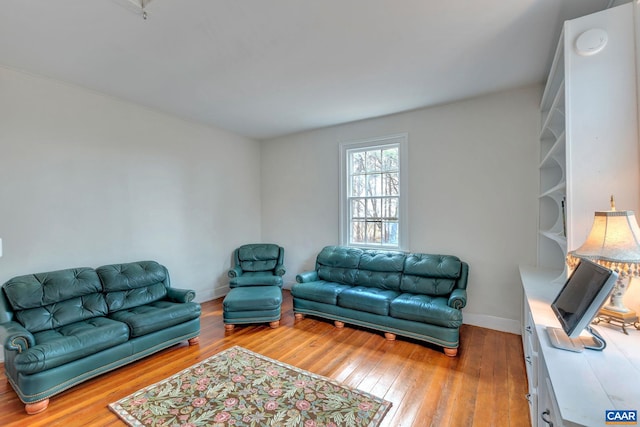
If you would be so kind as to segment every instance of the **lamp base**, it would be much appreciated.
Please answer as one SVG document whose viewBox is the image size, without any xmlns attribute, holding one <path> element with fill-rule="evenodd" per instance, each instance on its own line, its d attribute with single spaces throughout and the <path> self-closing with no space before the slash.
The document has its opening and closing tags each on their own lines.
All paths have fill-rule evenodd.
<svg viewBox="0 0 640 427">
<path fill-rule="evenodd" d="M 636 313 L 632 310 L 626 313 L 610 310 L 606 308 L 602 308 L 592 323 L 597 324 L 601 321 L 617 326 L 621 327 L 623 332 L 628 335 L 626 328 L 628 326 L 632 326 L 639 330 L 640 330 L 640 322 L 638 317 Z"/>
</svg>

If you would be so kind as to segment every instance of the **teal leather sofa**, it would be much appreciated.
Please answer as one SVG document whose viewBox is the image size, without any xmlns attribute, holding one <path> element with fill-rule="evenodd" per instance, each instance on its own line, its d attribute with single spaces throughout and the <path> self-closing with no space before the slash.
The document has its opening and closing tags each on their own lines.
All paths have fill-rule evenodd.
<svg viewBox="0 0 640 427">
<path fill-rule="evenodd" d="M 192 301 L 196 295 L 193 291 L 171 288 L 167 269 L 153 260 L 129 263 L 108 265 L 95 269 L 83 267 L 15 277 L 4 283 L 0 297 L 0 340 L 4 348 L 4 365 L 7 378 L 30 415 L 47 409 L 50 397 L 86 380 L 185 340 L 192 344 L 197 344 L 200 328 L 200 305 Z"/>
<path fill-rule="evenodd" d="M 468 264 L 454 256 L 379 250 L 371 250 L 340 246 L 327 246 L 317 255 L 315 270 L 302 273 L 296 276 L 297 283 L 292 286 L 293 308 L 297 320 L 308 314 L 334 320 L 336 327 L 343 327 L 345 322 L 385 332 L 386 339 L 394 340 L 397 334 L 442 346 L 447 356 L 456 356 L 459 345 L 459 331 L 462 324 L 462 308 L 466 305 L 467 295 Z"/>
</svg>

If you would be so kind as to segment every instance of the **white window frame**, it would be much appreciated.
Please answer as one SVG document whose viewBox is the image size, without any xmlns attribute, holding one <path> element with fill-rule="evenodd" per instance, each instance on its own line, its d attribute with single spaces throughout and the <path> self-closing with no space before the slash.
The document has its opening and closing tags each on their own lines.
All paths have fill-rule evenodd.
<svg viewBox="0 0 640 427">
<path fill-rule="evenodd" d="M 357 140 L 340 142 L 340 189 L 339 193 L 340 201 L 340 245 L 367 248 L 397 250 L 408 250 L 409 246 L 408 237 L 408 133 L 401 133 L 386 136 Z M 351 228 L 350 205 L 349 200 L 350 188 L 349 153 L 355 151 L 377 148 L 394 144 L 399 150 L 399 196 L 398 245 L 368 244 L 352 243 L 350 238 Z"/>
</svg>

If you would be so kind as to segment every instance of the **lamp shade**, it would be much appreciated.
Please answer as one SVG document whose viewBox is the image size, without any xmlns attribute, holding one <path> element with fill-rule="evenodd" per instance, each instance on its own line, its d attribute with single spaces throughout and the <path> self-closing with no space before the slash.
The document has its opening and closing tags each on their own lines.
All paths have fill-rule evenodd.
<svg viewBox="0 0 640 427">
<path fill-rule="evenodd" d="M 572 251 L 572 255 L 594 261 L 605 261 L 615 263 L 628 263 L 632 264 L 640 262 L 640 229 L 633 211 L 613 211 L 596 211 L 592 228 L 584 244 L 574 251 Z"/>
</svg>

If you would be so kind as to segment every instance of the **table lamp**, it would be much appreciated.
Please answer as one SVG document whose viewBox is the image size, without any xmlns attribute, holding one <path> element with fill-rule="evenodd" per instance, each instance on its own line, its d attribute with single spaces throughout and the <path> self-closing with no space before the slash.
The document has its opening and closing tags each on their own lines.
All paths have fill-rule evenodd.
<svg viewBox="0 0 640 427">
<path fill-rule="evenodd" d="M 627 335 L 626 326 L 633 325 L 636 329 L 640 329 L 640 324 L 636 312 L 624 306 L 623 298 L 632 277 L 640 277 L 640 229 L 633 211 L 616 211 L 613 195 L 611 198 L 611 211 L 596 211 L 592 228 L 584 244 L 574 251 L 569 252 L 567 259 L 568 266 L 573 269 L 578 263 L 580 258 L 589 260 L 617 272 L 619 276 L 608 303 L 599 312 L 594 322 L 604 321 L 621 327 L 623 332 Z"/>
</svg>

